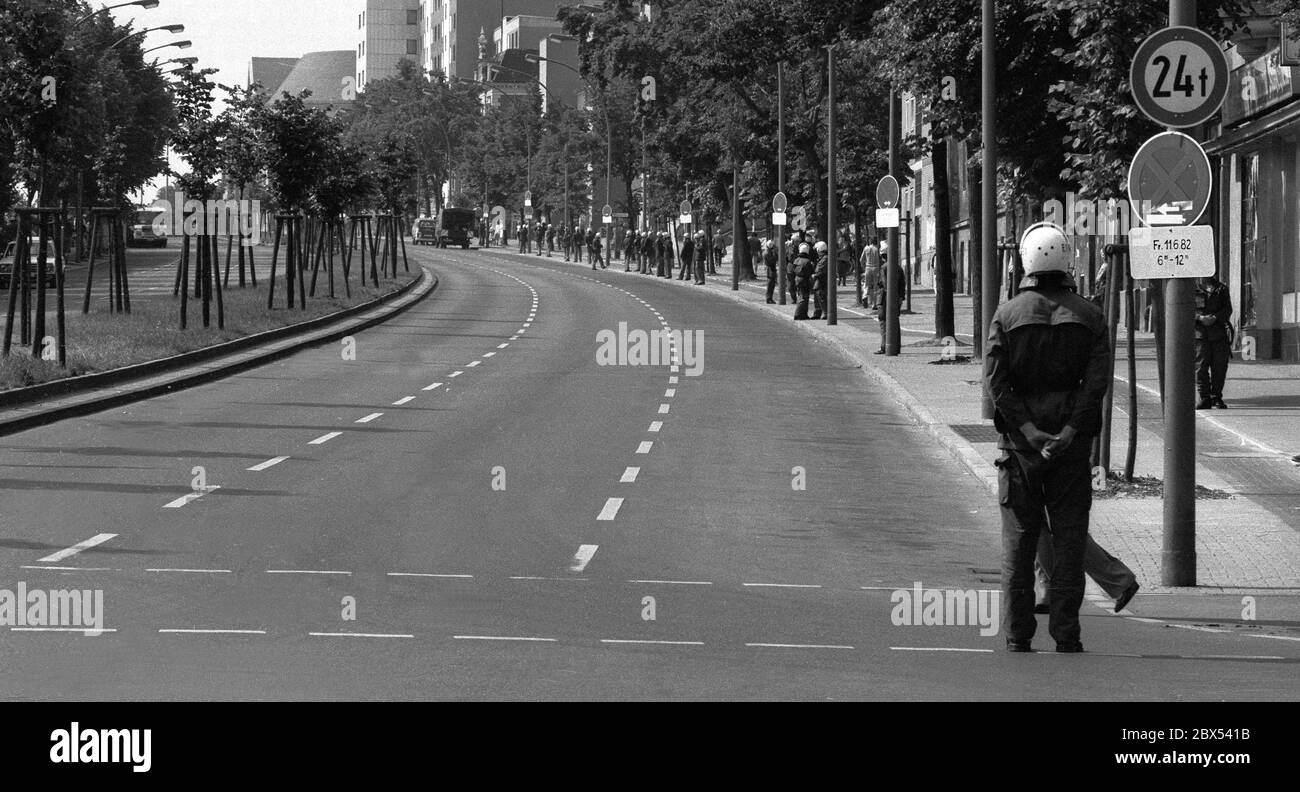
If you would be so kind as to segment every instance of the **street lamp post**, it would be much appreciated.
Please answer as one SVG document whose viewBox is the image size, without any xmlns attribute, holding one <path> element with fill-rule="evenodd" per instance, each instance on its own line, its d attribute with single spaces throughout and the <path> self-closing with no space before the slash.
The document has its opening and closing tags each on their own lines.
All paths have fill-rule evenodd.
<svg viewBox="0 0 1300 792">
<path fill-rule="evenodd" d="M 161 0 L 130 0 L 130 2 L 124 2 L 104 7 L 96 11 L 90 13 L 77 20 L 72 27 L 74 30 L 101 13 L 115 9 L 130 6 L 138 6 L 147 9 L 152 9 L 159 6 Z"/>
</svg>

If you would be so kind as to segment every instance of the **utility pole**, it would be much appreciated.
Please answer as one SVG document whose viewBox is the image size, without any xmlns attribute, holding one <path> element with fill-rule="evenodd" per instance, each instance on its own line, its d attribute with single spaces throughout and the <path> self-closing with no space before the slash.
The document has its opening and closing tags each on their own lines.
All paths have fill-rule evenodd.
<svg viewBox="0 0 1300 792">
<path fill-rule="evenodd" d="M 741 241 L 740 236 L 741 215 L 739 189 L 740 185 L 740 169 L 736 153 L 733 148 L 733 157 L 732 218 L 733 222 L 732 271 L 732 291 L 739 291 L 739 262 Z"/>
<path fill-rule="evenodd" d="M 999 268 L 997 258 L 997 194 L 996 87 L 995 8 L 994 0 L 982 0 L 982 151 L 981 264 L 981 321 L 975 332 L 980 334 L 981 348 L 985 356 L 988 352 L 986 340 L 999 300 Z M 987 389 L 982 389 L 982 417 L 990 421 L 994 416 L 994 405 Z"/>
<path fill-rule="evenodd" d="M 784 72 L 783 63 L 777 63 L 778 122 L 778 192 L 785 194 L 785 136 L 784 113 Z M 783 238 L 776 239 L 779 261 L 778 265 L 779 305 L 787 305 L 786 260 L 786 244 Z M 779 226 L 782 236 L 787 226 Z"/>
<path fill-rule="evenodd" d="M 832 43 L 827 47 L 828 67 L 828 186 L 827 246 L 828 250 L 827 287 L 827 325 L 837 325 L 838 276 L 837 253 L 837 213 L 838 193 L 836 181 L 837 143 L 836 114 L 836 70 L 835 47 Z"/>
<path fill-rule="evenodd" d="M 889 356 L 898 356 L 901 352 L 899 305 L 897 298 L 903 285 L 897 276 L 900 258 L 899 227 L 888 228 L 887 240 L 888 260 L 885 265 L 886 283 L 886 318 L 885 353 Z M 901 98 L 896 90 L 891 88 L 889 102 L 889 174 L 897 180 L 901 174 Z"/>
<path fill-rule="evenodd" d="M 1164 480 L 1162 556 L 1162 585 L 1184 587 L 1196 585 L 1196 561 L 1195 532 L 1196 524 L 1195 479 L 1196 429 L 1193 382 L 1194 360 L 1194 280 L 1186 278 L 1168 278 L 1164 284 L 1165 355 L 1164 452 Z M 1197 5 L 1196 0 L 1169 0 L 1169 26 L 1197 27 Z"/>
</svg>

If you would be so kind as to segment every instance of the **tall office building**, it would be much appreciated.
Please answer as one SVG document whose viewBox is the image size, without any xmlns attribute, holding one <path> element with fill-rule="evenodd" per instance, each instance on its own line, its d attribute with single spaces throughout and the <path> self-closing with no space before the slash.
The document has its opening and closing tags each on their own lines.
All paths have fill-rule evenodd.
<svg viewBox="0 0 1300 792">
<path fill-rule="evenodd" d="M 508 18 L 523 15 L 555 19 L 560 7 L 569 3 L 562 0 L 419 0 L 422 16 L 421 30 L 423 66 L 426 71 L 441 73 L 450 78 L 472 79 L 475 75 L 479 57 L 479 33 L 492 37 Z M 521 45 L 520 49 L 536 48 L 535 42 L 531 47 Z"/>
<path fill-rule="evenodd" d="M 368 81 L 396 75 L 399 61 L 409 59 L 417 65 L 421 65 L 422 0 L 353 0 L 357 29 L 357 70 L 356 81 L 358 90 L 364 90 Z M 490 5 L 490 0 L 479 0 Z"/>
</svg>

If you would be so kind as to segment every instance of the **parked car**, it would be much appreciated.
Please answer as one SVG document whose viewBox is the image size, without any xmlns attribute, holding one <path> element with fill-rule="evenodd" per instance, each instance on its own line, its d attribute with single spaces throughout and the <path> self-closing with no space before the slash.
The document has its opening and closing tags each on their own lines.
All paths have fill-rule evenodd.
<svg viewBox="0 0 1300 792">
<path fill-rule="evenodd" d="M 438 231 L 439 226 L 437 219 L 426 217 L 416 219 L 415 226 L 414 243 L 421 245 L 439 245 L 440 241 Z"/>
<path fill-rule="evenodd" d="M 8 289 L 11 281 L 15 262 L 16 250 L 16 242 L 8 242 L 0 259 L 0 289 Z M 57 274 L 55 270 L 55 249 L 52 241 L 46 241 L 46 275 L 44 281 L 47 288 L 54 288 L 57 284 Z M 29 283 L 34 285 L 36 281 L 39 258 L 38 254 L 39 240 L 32 239 L 30 243 L 29 252 Z"/>
</svg>

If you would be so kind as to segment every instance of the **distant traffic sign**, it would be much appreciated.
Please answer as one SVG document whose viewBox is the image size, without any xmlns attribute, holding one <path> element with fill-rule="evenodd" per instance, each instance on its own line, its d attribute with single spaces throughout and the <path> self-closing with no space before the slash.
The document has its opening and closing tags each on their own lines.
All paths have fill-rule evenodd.
<svg viewBox="0 0 1300 792">
<path fill-rule="evenodd" d="M 894 207 L 882 208 L 876 210 L 876 222 L 875 224 L 877 228 L 898 228 L 900 225 L 900 212 L 898 208 Z"/>
<path fill-rule="evenodd" d="M 1133 210 L 1143 224 L 1154 226 L 1191 225 L 1198 221 L 1208 206 L 1212 188 L 1212 172 L 1208 158 L 1199 143 L 1181 132 L 1165 132 L 1153 136 L 1140 147 L 1131 164 L 1128 177 L 1128 191 Z"/>
<path fill-rule="evenodd" d="M 782 227 L 788 225 L 788 216 L 786 212 L 772 212 L 772 225 Z"/>
<path fill-rule="evenodd" d="M 602 208 L 602 222 L 605 224 L 609 224 L 613 222 L 613 207 L 607 204 Z"/>
<path fill-rule="evenodd" d="M 693 222 L 693 218 L 691 214 L 687 213 L 684 213 L 679 216 L 679 224 L 684 225 L 691 225 Z"/>
<path fill-rule="evenodd" d="M 528 208 L 532 207 L 532 195 L 531 191 L 526 191 L 524 199 L 524 207 Z"/>
<path fill-rule="evenodd" d="M 772 204 L 772 209 L 774 213 L 785 213 L 788 208 L 788 199 L 784 192 L 779 192 L 773 197 Z"/>
<path fill-rule="evenodd" d="M 1158 228 L 1134 227 L 1129 231 L 1129 252 L 1131 276 L 1136 279 L 1193 278 L 1206 277 L 1216 272 L 1213 228 L 1207 226 Z"/>
<path fill-rule="evenodd" d="M 881 208 L 891 208 L 897 206 L 900 192 L 900 187 L 898 181 L 891 175 L 887 175 L 879 181 L 876 192 L 877 205 Z"/>
<path fill-rule="evenodd" d="M 1229 73 L 1226 57 L 1218 41 L 1208 34 L 1193 27 L 1175 26 L 1164 28 L 1151 35 L 1139 46 L 1130 67 L 1130 85 L 1137 106 L 1148 118 L 1166 127 L 1184 128 L 1198 125 L 1208 120 L 1219 110 L 1227 94 Z"/>
<path fill-rule="evenodd" d="M 689 215 L 693 213 L 693 208 L 689 200 L 684 200 L 680 205 L 679 210 L 681 215 Z"/>
</svg>

